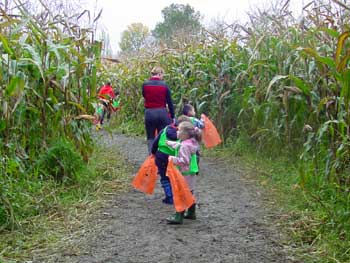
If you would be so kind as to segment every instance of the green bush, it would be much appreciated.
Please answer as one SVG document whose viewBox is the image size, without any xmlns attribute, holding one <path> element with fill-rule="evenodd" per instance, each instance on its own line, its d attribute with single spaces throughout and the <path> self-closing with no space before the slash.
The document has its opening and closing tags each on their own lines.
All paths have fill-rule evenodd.
<svg viewBox="0 0 350 263">
<path fill-rule="evenodd" d="M 70 142 L 64 139 L 60 139 L 53 142 L 49 148 L 47 152 L 41 154 L 38 161 L 38 167 L 39 171 L 46 176 L 48 175 L 53 177 L 56 181 L 61 182 L 70 182 L 72 183 L 77 182 L 79 174 L 84 165 L 83 160 L 81 156 L 78 152 L 73 143 Z"/>
</svg>

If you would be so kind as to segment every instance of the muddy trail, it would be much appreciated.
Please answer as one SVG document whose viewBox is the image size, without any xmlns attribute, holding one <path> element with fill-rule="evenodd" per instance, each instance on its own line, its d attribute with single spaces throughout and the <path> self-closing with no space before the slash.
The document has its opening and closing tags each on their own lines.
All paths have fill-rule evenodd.
<svg viewBox="0 0 350 263">
<path fill-rule="evenodd" d="M 174 211 L 173 207 L 162 203 L 163 193 L 158 182 L 154 195 L 148 196 L 131 188 L 125 193 L 116 193 L 96 217 L 98 227 L 98 231 L 91 231 L 80 237 L 74 245 L 81 248 L 62 251 L 52 257 L 50 261 L 55 262 L 89 262 L 93 263 L 122 262 L 183 262 L 187 263 L 212 262 L 247 262 L 251 263 L 292 262 L 284 252 L 280 241 L 281 237 L 271 219 L 273 213 L 267 209 L 259 189 L 251 183 L 247 182 L 237 168 L 223 160 L 206 158 L 205 156 L 201 158 L 200 173 L 197 183 L 197 200 L 199 204 L 197 211 L 197 220 L 185 220 L 183 225 L 167 225 L 165 219 Z M 132 168 L 134 174 L 147 156 L 147 147 L 144 140 L 119 134 L 108 135 L 105 131 L 100 131 L 97 139 L 106 147 L 117 147 Z M 133 174 L 129 174 L 131 183 Z"/>
</svg>

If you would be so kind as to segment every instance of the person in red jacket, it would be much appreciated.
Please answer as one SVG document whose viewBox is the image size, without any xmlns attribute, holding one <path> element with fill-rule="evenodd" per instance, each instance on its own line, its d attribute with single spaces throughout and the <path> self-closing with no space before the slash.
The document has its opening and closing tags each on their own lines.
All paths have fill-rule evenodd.
<svg viewBox="0 0 350 263">
<path fill-rule="evenodd" d="M 151 78 L 143 83 L 142 88 L 142 94 L 144 98 L 144 106 L 145 110 L 144 114 L 145 126 L 147 138 L 148 149 L 148 153 L 151 154 L 151 151 L 156 132 L 160 132 L 164 127 L 168 125 L 175 120 L 174 109 L 170 90 L 166 83 L 163 81 L 163 77 L 164 71 L 161 67 L 157 66 L 152 69 L 151 74 Z"/>
<path fill-rule="evenodd" d="M 107 112 L 107 118 L 109 121 L 111 113 L 109 109 L 111 103 L 116 96 L 110 82 L 107 82 L 106 84 L 101 87 L 98 93 L 98 98 L 100 102 L 103 106 L 103 108 L 100 120 L 100 125 L 104 124 L 103 123 L 106 112 Z"/>
<path fill-rule="evenodd" d="M 110 82 L 107 82 L 106 84 L 101 87 L 98 93 L 98 98 L 100 99 L 109 100 L 113 100 L 115 96 L 115 94 Z"/>
</svg>

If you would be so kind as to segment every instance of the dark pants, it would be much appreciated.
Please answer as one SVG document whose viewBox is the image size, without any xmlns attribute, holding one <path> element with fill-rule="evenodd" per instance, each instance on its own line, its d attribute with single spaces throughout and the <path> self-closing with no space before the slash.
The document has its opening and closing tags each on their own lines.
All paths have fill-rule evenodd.
<svg viewBox="0 0 350 263">
<path fill-rule="evenodd" d="M 107 114 L 107 120 L 110 120 L 111 114 L 108 108 L 108 103 L 104 101 L 101 101 L 104 107 L 103 110 L 100 121 L 101 125 L 103 124 L 104 119 L 106 112 Z"/>
<path fill-rule="evenodd" d="M 152 146 L 155 137 L 155 133 L 157 130 L 158 134 L 163 128 L 171 123 L 171 119 L 168 114 L 167 110 L 164 108 L 154 108 L 150 109 L 145 109 L 145 126 L 148 144 L 148 150 L 150 154 Z"/>
</svg>

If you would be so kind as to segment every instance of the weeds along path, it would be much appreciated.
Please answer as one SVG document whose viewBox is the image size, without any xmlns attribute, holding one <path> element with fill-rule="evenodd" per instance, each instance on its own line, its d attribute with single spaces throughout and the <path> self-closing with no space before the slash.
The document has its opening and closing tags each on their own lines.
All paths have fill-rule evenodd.
<svg viewBox="0 0 350 263">
<path fill-rule="evenodd" d="M 279 242 L 279 236 L 269 220 L 269 212 L 260 201 L 261 197 L 255 187 L 245 182 L 234 168 L 223 160 L 211 159 L 203 157 L 200 164 L 201 171 L 197 186 L 197 196 L 199 200 L 198 218 L 194 221 L 185 220 L 183 226 L 167 225 L 165 219 L 169 214 L 173 213 L 173 207 L 162 203 L 163 194 L 158 183 L 154 196 L 148 196 L 131 188 L 127 193 L 116 193 L 112 200 L 97 217 L 99 221 L 99 231 L 92 231 L 84 241 L 84 246 L 79 253 L 63 253 L 55 258 L 54 262 L 129 262 L 133 263 L 140 262 L 179 262 L 183 263 L 208 262 L 246 262 L 252 263 L 291 262 L 285 255 Z M 125 157 L 135 173 L 147 155 L 147 147 L 142 139 L 116 134 L 110 136 L 101 130 L 98 140 L 106 147 L 116 147 Z M 130 173 L 130 183 L 133 178 Z"/>
</svg>

